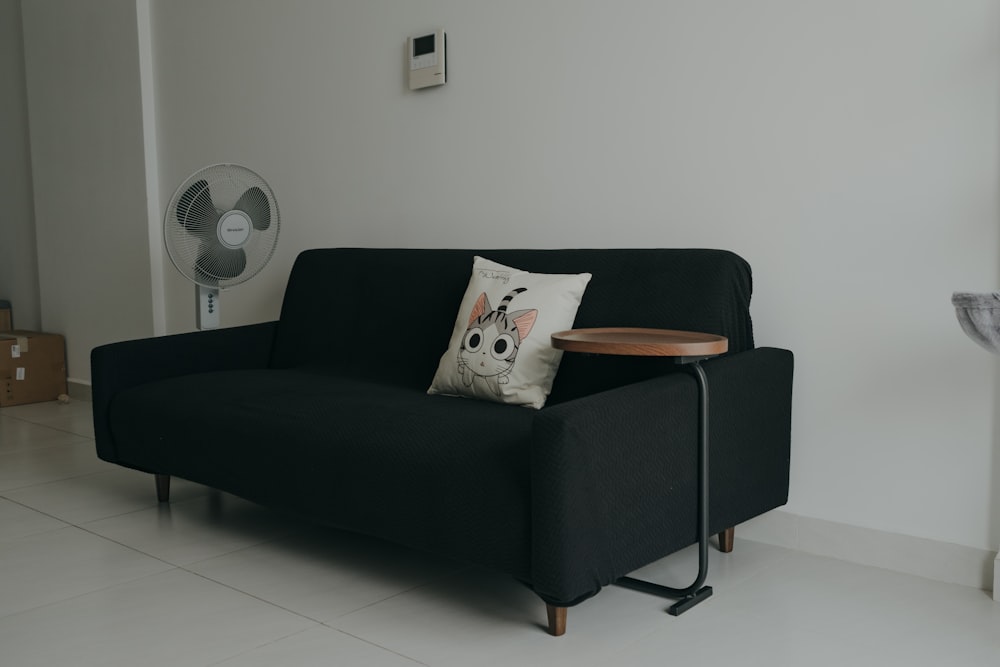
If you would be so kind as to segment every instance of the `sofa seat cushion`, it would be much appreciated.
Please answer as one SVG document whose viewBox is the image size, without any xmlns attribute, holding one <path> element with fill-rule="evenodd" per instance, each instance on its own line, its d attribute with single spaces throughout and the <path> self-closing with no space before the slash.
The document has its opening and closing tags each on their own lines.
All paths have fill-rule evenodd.
<svg viewBox="0 0 1000 667">
<path fill-rule="evenodd" d="M 167 379 L 122 391 L 110 405 L 110 424 L 122 464 L 204 483 L 266 505 L 292 508 L 324 523 L 448 555 L 529 578 L 530 501 L 529 450 L 533 411 L 519 407 L 445 396 L 428 396 L 422 390 L 341 377 L 314 369 L 219 371 Z"/>
</svg>

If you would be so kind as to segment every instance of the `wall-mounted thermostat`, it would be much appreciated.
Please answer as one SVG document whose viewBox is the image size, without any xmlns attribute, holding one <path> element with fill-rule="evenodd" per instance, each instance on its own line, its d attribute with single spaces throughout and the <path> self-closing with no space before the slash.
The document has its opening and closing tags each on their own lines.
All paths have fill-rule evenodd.
<svg viewBox="0 0 1000 667">
<path fill-rule="evenodd" d="M 446 56 L 446 34 L 442 29 L 431 33 L 410 37 L 407 43 L 407 47 L 409 74 L 409 88 L 412 90 L 445 84 L 447 79 Z"/>
</svg>

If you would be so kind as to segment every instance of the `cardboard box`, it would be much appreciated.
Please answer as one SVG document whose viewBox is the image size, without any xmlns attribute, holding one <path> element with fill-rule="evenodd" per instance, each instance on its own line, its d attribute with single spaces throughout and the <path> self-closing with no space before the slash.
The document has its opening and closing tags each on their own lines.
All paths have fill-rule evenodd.
<svg viewBox="0 0 1000 667">
<path fill-rule="evenodd" d="M 10 304 L 8 301 L 0 300 L 0 332 L 7 332 L 12 330 L 12 312 Z"/>
<path fill-rule="evenodd" d="M 61 394 L 67 393 L 67 379 L 65 357 L 65 341 L 62 335 L 23 331 L 0 332 L 0 407 L 55 400 Z"/>
</svg>

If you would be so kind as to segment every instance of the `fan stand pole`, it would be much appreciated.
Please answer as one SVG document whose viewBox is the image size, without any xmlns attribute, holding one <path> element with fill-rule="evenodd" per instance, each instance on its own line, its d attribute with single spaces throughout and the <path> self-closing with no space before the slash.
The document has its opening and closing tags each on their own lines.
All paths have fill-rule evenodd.
<svg viewBox="0 0 1000 667">
<path fill-rule="evenodd" d="M 196 290 L 198 307 L 197 312 L 197 325 L 200 330 L 213 329 L 218 328 L 220 323 L 219 314 L 219 289 L 216 287 L 211 287 L 200 285 L 196 285 Z"/>
</svg>

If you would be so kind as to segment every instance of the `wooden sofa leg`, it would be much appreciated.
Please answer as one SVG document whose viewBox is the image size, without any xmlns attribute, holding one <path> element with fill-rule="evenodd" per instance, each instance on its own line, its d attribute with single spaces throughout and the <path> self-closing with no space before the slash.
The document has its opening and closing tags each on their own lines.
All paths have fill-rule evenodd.
<svg viewBox="0 0 1000 667">
<path fill-rule="evenodd" d="M 548 630 L 551 635 L 556 636 L 560 636 L 565 635 L 567 619 L 568 607 L 557 607 L 546 604 L 548 623 Z"/>
<path fill-rule="evenodd" d="M 169 502 L 170 488 L 170 476 L 163 474 L 155 474 L 156 491 L 158 502 Z"/>
<path fill-rule="evenodd" d="M 719 550 L 723 553 L 730 553 L 734 550 L 735 527 L 730 527 L 718 534 L 719 544 Z"/>
</svg>

